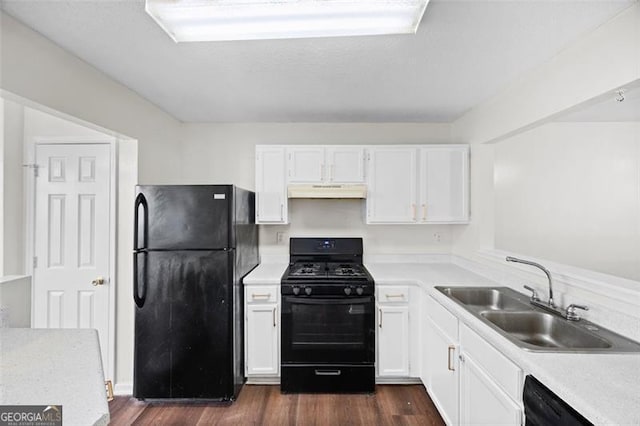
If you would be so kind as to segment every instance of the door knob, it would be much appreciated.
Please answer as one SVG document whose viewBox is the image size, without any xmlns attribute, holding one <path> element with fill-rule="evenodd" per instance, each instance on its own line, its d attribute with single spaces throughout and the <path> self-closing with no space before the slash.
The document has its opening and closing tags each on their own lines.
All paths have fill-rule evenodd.
<svg viewBox="0 0 640 426">
<path fill-rule="evenodd" d="M 98 277 L 91 282 L 91 283 L 93 286 L 97 286 L 102 285 L 105 283 L 105 279 L 102 277 Z"/>
</svg>

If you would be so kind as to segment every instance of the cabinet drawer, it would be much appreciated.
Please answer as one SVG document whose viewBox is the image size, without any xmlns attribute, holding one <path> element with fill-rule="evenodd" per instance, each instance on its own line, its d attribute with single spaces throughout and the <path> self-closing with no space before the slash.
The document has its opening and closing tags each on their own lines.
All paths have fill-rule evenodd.
<svg viewBox="0 0 640 426">
<path fill-rule="evenodd" d="M 457 341 L 458 337 L 458 318 L 450 312 L 432 297 L 429 297 L 427 307 L 428 311 L 427 313 L 433 321 L 442 331 L 446 333 L 448 337 Z"/>
<path fill-rule="evenodd" d="M 378 291 L 377 299 L 378 303 L 407 303 L 409 300 L 409 286 L 377 286 L 377 293 Z"/>
<path fill-rule="evenodd" d="M 280 288 L 279 286 L 261 286 L 249 286 L 245 287 L 245 299 L 246 303 L 262 303 L 269 302 L 276 303 L 278 299 L 278 296 Z"/>
<path fill-rule="evenodd" d="M 464 324 L 460 325 L 460 341 L 463 353 L 468 353 L 479 366 L 512 398 L 516 401 L 521 401 L 522 389 L 522 370 L 490 344 Z"/>
</svg>

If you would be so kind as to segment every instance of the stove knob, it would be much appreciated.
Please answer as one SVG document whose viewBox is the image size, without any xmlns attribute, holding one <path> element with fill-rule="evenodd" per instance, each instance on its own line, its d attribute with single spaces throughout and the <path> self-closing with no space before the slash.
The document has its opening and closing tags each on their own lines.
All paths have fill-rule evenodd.
<svg viewBox="0 0 640 426">
<path fill-rule="evenodd" d="M 347 296 L 351 294 L 352 290 L 350 287 L 345 287 L 344 290 L 344 292 Z"/>
<path fill-rule="evenodd" d="M 358 295 L 362 295 L 364 291 L 363 287 L 358 287 L 356 288 L 356 292 Z"/>
<path fill-rule="evenodd" d="M 293 287 L 293 293 L 294 295 L 298 295 L 300 292 L 300 288 L 298 287 Z"/>
<path fill-rule="evenodd" d="M 310 287 L 305 287 L 304 290 L 306 294 L 307 295 L 311 295 L 312 291 L 312 288 Z"/>
</svg>

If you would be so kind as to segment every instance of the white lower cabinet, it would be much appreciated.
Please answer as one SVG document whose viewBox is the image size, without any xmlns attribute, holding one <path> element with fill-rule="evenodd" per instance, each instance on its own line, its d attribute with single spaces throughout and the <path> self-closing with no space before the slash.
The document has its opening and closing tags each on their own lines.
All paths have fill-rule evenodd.
<svg viewBox="0 0 640 426">
<path fill-rule="evenodd" d="M 410 331 L 410 290 L 408 286 L 381 285 L 377 287 L 377 324 L 376 329 L 377 357 L 376 361 L 378 377 L 405 378 L 410 377 L 410 356 L 411 350 Z"/>
<path fill-rule="evenodd" d="M 278 305 L 279 286 L 270 286 L 253 285 L 245 287 L 245 373 L 248 378 L 271 377 L 278 376 L 280 364 L 279 357 L 279 328 L 280 316 Z"/>
<path fill-rule="evenodd" d="M 522 420 L 522 411 L 519 405 L 506 395 L 500 388 L 483 370 L 473 359 L 469 354 L 462 353 L 460 363 L 460 424 L 465 425 L 475 424 L 490 425 L 520 425 Z"/>
<path fill-rule="evenodd" d="M 381 377 L 409 377 L 409 305 L 403 305 L 397 306 L 380 304 L 378 308 L 378 375 Z"/>
<path fill-rule="evenodd" d="M 520 368 L 431 297 L 427 297 L 422 306 L 427 312 L 423 317 L 423 351 L 424 361 L 422 379 L 431 397 L 447 425 L 522 425 L 523 419 L 522 399 L 523 373 Z"/>
<path fill-rule="evenodd" d="M 427 358 L 426 363 L 427 390 L 443 418 L 448 425 L 455 425 L 459 423 L 459 392 L 458 349 L 457 320 L 454 316 L 438 304 L 430 297 L 425 308 L 430 310 L 425 323 L 425 328 L 423 337 L 425 340 L 424 349 Z M 444 322 L 437 320 L 443 318 Z"/>
<path fill-rule="evenodd" d="M 461 346 L 460 367 L 460 424 L 522 425 L 523 417 L 522 401 L 523 375 L 522 370 L 465 324 L 460 324 L 460 342 Z"/>
</svg>

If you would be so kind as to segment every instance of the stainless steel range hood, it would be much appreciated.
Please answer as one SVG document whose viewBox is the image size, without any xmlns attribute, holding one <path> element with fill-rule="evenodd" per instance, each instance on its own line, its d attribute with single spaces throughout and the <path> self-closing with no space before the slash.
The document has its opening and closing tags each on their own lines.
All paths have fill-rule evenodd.
<svg viewBox="0 0 640 426">
<path fill-rule="evenodd" d="M 316 185 L 296 184 L 288 186 L 288 198 L 333 199 L 361 199 L 366 198 L 367 188 L 365 184 L 338 184 Z"/>
</svg>

